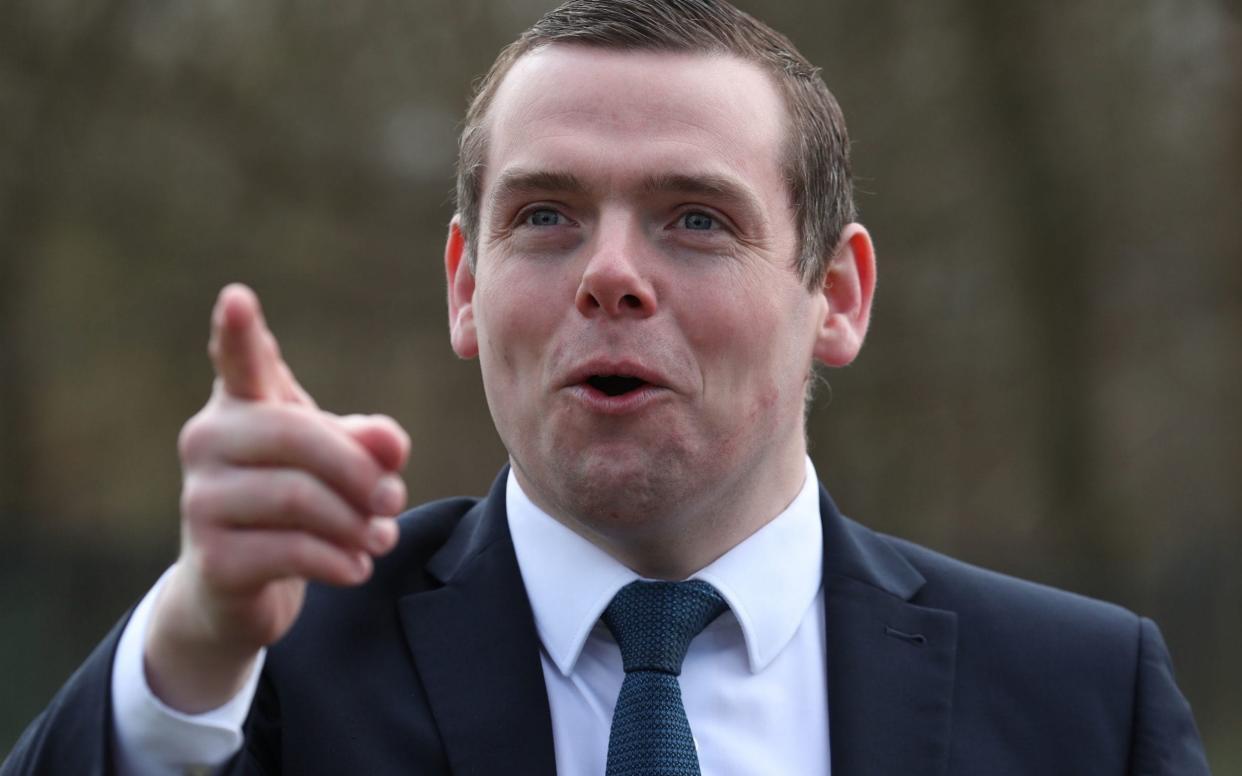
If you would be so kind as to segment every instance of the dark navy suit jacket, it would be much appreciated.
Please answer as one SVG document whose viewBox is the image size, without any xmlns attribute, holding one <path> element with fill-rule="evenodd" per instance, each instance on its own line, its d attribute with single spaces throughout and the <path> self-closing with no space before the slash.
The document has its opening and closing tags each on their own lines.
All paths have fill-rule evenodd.
<svg viewBox="0 0 1242 776">
<path fill-rule="evenodd" d="M 831 762 L 834 776 L 1193 776 L 1209 772 L 1190 708 L 1175 684 L 1166 648 L 1155 624 L 1120 608 L 979 569 L 872 531 L 842 516 L 821 489 Z M 313 586 L 295 628 L 270 651 L 247 726 L 247 747 L 229 764 L 229 774 L 554 774 L 555 768 L 550 716 L 532 613 L 522 583 L 506 521 L 503 471 L 485 500 L 452 499 L 423 506 L 402 517 L 402 539 L 366 585 L 348 590 Z M 119 625 L 30 726 L 1 770 L 0 774 L 109 774 L 110 671 Z"/>
</svg>

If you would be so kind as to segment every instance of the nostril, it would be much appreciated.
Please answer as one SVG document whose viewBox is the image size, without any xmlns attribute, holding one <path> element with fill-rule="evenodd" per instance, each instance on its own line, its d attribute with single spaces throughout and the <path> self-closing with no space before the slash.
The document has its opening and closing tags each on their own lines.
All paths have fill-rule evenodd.
<svg viewBox="0 0 1242 776">
<path fill-rule="evenodd" d="M 656 301 L 654 294 L 637 282 L 610 282 L 608 278 L 584 277 L 576 292 L 575 305 L 578 311 L 585 315 L 596 315 L 602 313 L 609 316 L 616 315 L 644 317 L 655 313 Z"/>
</svg>

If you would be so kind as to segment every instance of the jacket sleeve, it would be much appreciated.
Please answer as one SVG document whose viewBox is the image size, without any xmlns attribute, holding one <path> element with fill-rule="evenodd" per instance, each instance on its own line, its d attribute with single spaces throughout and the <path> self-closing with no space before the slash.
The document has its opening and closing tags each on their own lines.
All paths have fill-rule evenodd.
<svg viewBox="0 0 1242 776">
<path fill-rule="evenodd" d="M 43 776 L 108 776 L 112 775 L 110 682 L 113 657 L 123 629 L 129 618 L 128 612 L 72 676 L 47 707 L 27 728 L 0 769 L 0 776 L 38 775 Z"/>
<path fill-rule="evenodd" d="M 1140 624 L 1140 640 L 1134 703 L 1130 767 L 1130 776 L 1211 776 L 1205 751 L 1188 702 L 1175 683 L 1170 655 L 1158 628 L 1150 619 L 1142 618 Z"/>
</svg>

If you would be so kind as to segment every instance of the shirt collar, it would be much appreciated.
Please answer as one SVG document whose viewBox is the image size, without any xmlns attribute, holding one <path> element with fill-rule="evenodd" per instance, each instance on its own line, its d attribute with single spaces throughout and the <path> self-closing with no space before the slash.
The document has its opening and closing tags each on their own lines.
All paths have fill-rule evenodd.
<svg viewBox="0 0 1242 776">
<path fill-rule="evenodd" d="M 823 551 L 817 476 L 808 457 L 804 484 L 788 506 L 764 526 L 702 570 L 690 576 L 711 583 L 726 600 L 744 635 L 751 672 L 763 671 L 793 637 L 822 584 Z M 571 675 L 588 635 L 617 591 L 640 576 L 599 548 L 545 513 L 528 498 L 510 469 L 506 486 L 506 511 L 517 559 L 543 646 L 561 673 Z"/>
</svg>

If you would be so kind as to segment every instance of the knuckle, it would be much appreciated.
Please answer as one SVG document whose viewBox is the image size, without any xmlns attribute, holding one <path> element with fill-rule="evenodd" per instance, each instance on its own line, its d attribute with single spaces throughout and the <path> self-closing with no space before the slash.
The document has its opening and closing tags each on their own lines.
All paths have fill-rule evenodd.
<svg viewBox="0 0 1242 776">
<path fill-rule="evenodd" d="M 211 488 L 199 476 L 187 476 L 183 483 L 180 504 L 182 516 L 189 523 L 194 523 L 210 518 L 216 506 L 216 500 Z"/>
<path fill-rule="evenodd" d="M 194 478 L 186 477 L 183 482 L 180 497 L 180 510 L 184 520 L 191 521 L 201 513 L 201 504 L 202 500 L 201 489 Z"/>
<path fill-rule="evenodd" d="M 372 493 L 378 483 L 382 473 L 378 467 L 368 457 L 352 456 L 350 460 L 342 462 L 344 480 L 348 489 L 350 499 L 360 506 L 365 507 L 368 512 Z"/>
<path fill-rule="evenodd" d="M 304 574 L 314 565 L 315 555 L 313 542 L 309 537 L 303 534 L 296 534 L 291 536 L 285 549 L 291 568 L 300 574 Z"/>
<path fill-rule="evenodd" d="M 191 464 L 210 457 L 226 446 L 230 409 L 214 395 L 206 405 L 184 423 L 178 434 L 177 441 L 178 452 L 184 464 Z"/>
<path fill-rule="evenodd" d="M 305 419 L 288 412 L 283 408 L 274 408 L 268 408 L 276 412 L 270 427 L 270 443 L 274 446 L 281 449 L 297 449 L 304 445 L 306 435 L 304 429 Z"/>
<path fill-rule="evenodd" d="M 302 477 L 292 477 L 281 487 L 277 500 L 277 508 L 280 514 L 291 522 L 297 522 L 298 518 L 306 514 L 312 506 L 314 501 L 311 485 Z"/>
<path fill-rule="evenodd" d="M 188 419 L 182 427 L 178 435 L 177 443 L 179 455 L 184 462 L 195 459 L 207 442 L 206 437 L 209 436 L 208 424 L 204 419 L 204 412 L 200 412 Z"/>
</svg>

